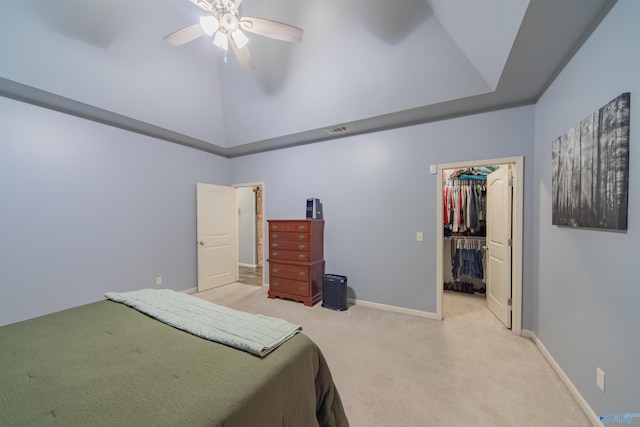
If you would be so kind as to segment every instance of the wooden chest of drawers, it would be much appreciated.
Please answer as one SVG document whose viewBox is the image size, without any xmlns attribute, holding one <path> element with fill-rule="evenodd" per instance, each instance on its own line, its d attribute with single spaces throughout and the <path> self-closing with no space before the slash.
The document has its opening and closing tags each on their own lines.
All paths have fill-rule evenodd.
<svg viewBox="0 0 640 427">
<path fill-rule="evenodd" d="M 324 221 L 316 219 L 308 219 L 304 220 L 268 220 L 269 236 L 269 285 L 268 298 L 279 297 L 301 302 L 308 306 L 312 306 L 322 299 L 322 279 L 325 263 L 323 253 L 323 235 Z"/>
</svg>

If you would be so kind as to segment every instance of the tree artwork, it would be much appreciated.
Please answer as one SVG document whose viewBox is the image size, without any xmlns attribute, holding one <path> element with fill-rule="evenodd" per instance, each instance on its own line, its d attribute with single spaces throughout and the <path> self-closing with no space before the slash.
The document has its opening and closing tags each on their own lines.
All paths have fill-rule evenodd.
<svg viewBox="0 0 640 427">
<path fill-rule="evenodd" d="M 552 225 L 627 230 L 629 154 L 630 93 L 623 93 L 552 142 Z"/>
</svg>

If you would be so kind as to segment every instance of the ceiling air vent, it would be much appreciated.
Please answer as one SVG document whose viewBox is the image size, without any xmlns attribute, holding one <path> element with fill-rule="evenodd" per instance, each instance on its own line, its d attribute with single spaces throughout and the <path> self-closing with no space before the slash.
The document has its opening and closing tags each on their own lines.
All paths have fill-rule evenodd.
<svg viewBox="0 0 640 427">
<path fill-rule="evenodd" d="M 345 126 L 340 126 L 338 127 L 327 129 L 327 132 L 331 134 L 336 134 L 346 132 L 350 129 Z"/>
</svg>

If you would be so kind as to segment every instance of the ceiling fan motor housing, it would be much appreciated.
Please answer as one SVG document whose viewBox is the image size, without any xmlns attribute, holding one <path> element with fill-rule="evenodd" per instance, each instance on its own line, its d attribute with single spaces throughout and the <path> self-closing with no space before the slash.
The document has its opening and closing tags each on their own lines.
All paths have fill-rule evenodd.
<svg viewBox="0 0 640 427">
<path fill-rule="evenodd" d="M 222 16 L 221 25 L 227 32 L 232 33 L 237 30 L 238 30 L 239 26 L 239 19 L 234 13 L 228 12 Z"/>
</svg>

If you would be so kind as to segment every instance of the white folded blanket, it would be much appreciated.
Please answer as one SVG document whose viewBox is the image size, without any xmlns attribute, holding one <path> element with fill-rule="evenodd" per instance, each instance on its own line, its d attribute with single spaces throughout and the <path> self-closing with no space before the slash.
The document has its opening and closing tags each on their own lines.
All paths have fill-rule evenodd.
<svg viewBox="0 0 640 427">
<path fill-rule="evenodd" d="M 217 342 L 263 357 L 300 331 L 301 327 L 280 319 L 238 311 L 212 303 L 196 297 L 166 289 L 145 289 L 123 293 L 109 292 L 105 294 L 106 298 L 129 306 L 167 324 L 205 339 Z"/>
</svg>

